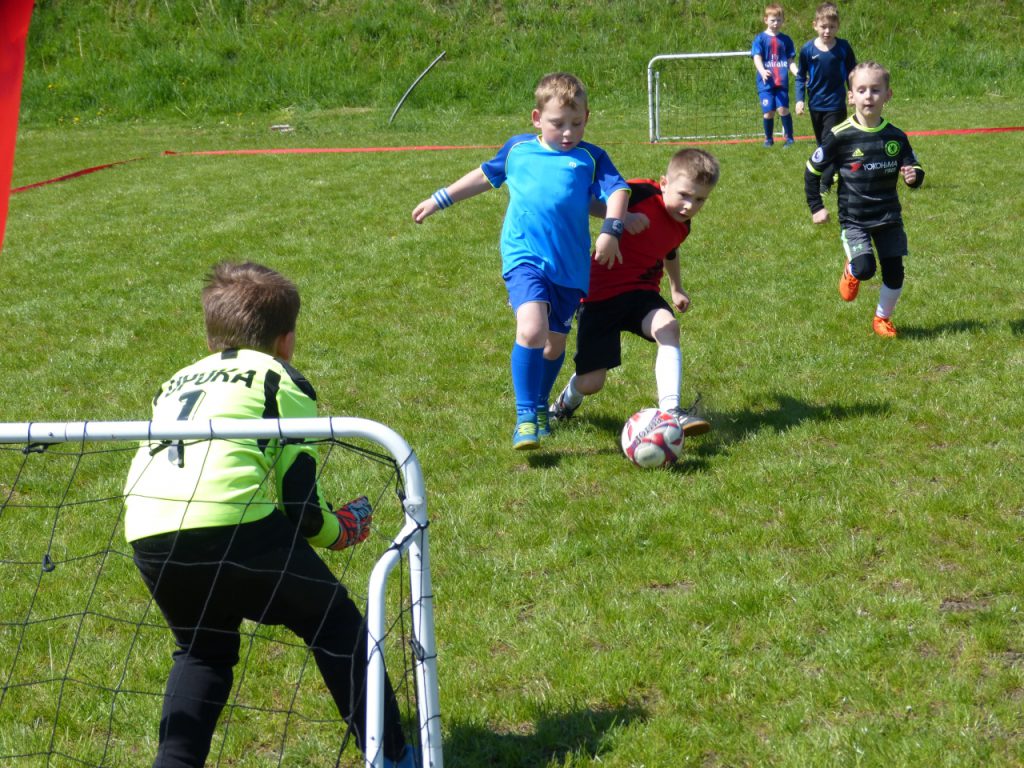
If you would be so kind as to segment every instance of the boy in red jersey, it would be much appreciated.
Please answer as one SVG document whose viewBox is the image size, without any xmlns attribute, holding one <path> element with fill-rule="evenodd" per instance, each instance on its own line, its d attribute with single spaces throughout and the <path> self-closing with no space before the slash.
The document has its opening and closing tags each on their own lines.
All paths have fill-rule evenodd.
<svg viewBox="0 0 1024 768">
<path fill-rule="evenodd" d="M 621 364 L 621 333 L 626 330 L 657 344 L 655 371 L 659 408 L 674 414 L 688 437 L 709 432 L 710 423 L 679 405 L 682 370 L 678 323 L 672 308 L 684 313 L 690 306 L 690 298 L 681 285 L 677 248 L 689 236 L 692 219 L 700 210 L 719 180 L 719 161 L 704 150 L 689 148 L 675 153 L 659 183 L 649 179 L 629 180 L 631 195 L 620 247 L 624 262 L 611 268 L 593 261 L 588 295 L 580 305 L 575 372 L 551 408 L 551 417 L 562 422 L 571 417 L 586 395 L 596 394 L 604 385 L 608 370 Z M 660 294 L 662 273 L 668 272 L 672 306 Z M 594 205 L 591 214 L 604 216 L 599 204 Z"/>
</svg>

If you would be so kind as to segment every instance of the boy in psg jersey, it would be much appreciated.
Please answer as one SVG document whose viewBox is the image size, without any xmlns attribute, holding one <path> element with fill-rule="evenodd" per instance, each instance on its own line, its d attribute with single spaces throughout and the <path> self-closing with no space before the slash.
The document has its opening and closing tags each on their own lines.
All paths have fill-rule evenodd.
<svg viewBox="0 0 1024 768">
<path fill-rule="evenodd" d="M 323 499 L 318 482 L 316 446 L 300 441 L 242 439 L 175 442 L 143 441 L 132 462 L 125 488 L 125 532 L 143 581 L 169 624 L 176 646 L 164 696 L 154 768 L 203 768 L 217 722 L 233 687 L 233 667 L 239 660 L 242 619 L 289 628 L 306 644 L 339 710 L 364 753 L 370 746 L 365 737 L 367 627 L 359 609 L 313 547 L 339 550 L 362 542 L 370 532 L 372 509 L 364 496 L 335 510 Z M 275 271 L 256 263 L 222 263 L 213 268 L 201 293 L 210 355 L 180 370 L 161 385 L 153 401 L 153 421 L 316 417 L 316 392 L 291 364 L 300 299 L 294 283 Z M 398 706 L 390 683 L 385 679 L 383 746 L 383 765 L 389 768 L 413 768 L 417 756 L 404 742 Z"/>
<path fill-rule="evenodd" d="M 591 247 L 588 211 L 594 197 L 605 205 L 607 217 L 595 242 L 595 259 L 607 268 L 620 261 L 619 246 L 629 189 L 604 150 L 582 140 L 589 115 L 587 92 L 578 78 L 565 72 L 543 76 L 535 88 L 535 106 L 530 117 L 539 134 L 520 134 L 508 139 L 496 156 L 418 204 L 411 215 L 416 224 L 459 201 L 508 184 L 509 200 L 501 236 L 502 273 L 517 326 L 510 363 L 517 417 L 511 445 L 516 450 L 534 450 L 549 432 L 548 401 L 564 359 L 566 338 L 581 297 L 586 294 L 589 281 Z"/>
<path fill-rule="evenodd" d="M 689 148 L 676 152 L 660 182 L 648 179 L 629 180 L 631 192 L 625 233 L 619 245 L 624 262 L 610 270 L 592 265 L 590 291 L 579 308 L 575 372 L 551 408 L 551 416 L 560 422 L 569 419 L 582 403 L 585 396 L 594 394 L 603 388 L 608 370 L 621 364 L 621 332 L 628 331 L 658 345 L 654 369 L 659 408 L 675 415 L 687 437 L 709 432 L 710 424 L 693 410 L 680 407 L 682 368 L 678 322 L 672 307 L 682 313 L 690 307 L 690 298 L 681 284 L 678 248 L 691 232 L 692 221 L 706 201 L 720 178 L 718 160 L 704 150 Z M 668 273 L 672 306 L 660 295 L 662 273 Z M 604 215 L 597 204 L 591 213 Z"/>
<path fill-rule="evenodd" d="M 910 188 L 920 187 L 924 180 L 924 172 L 911 147 L 906 134 L 882 117 L 883 106 L 892 98 L 889 72 L 875 61 L 859 63 L 849 75 L 849 97 L 856 113 L 828 132 L 807 163 L 805 173 L 805 195 L 815 224 L 826 222 L 829 215 L 822 202 L 820 180 L 824 169 L 834 167 L 838 170 L 838 215 L 846 258 L 839 288 L 841 299 L 849 302 L 857 298 L 860 282 L 871 278 L 880 264 L 882 284 L 873 322 L 873 331 L 881 337 L 895 337 L 897 332 L 891 320 L 904 283 L 904 258 L 908 250 L 897 187 L 900 177 Z"/>
<path fill-rule="evenodd" d="M 762 113 L 765 138 L 764 147 L 771 147 L 774 143 L 774 119 L 777 111 L 781 121 L 785 138 L 784 149 L 794 145 L 794 134 L 792 117 L 789 111 L 789 74 L 797 75 L 796 52 L 792 39 L 780 31 L 784 21 L 784 12 L 781 5 L 773 3 L 765 6 L 763 20 L 766 28 L 756 36 L 752 44 L 751 53 L 757 75 L 757 87 L 759 103 Z"/>
</svg>

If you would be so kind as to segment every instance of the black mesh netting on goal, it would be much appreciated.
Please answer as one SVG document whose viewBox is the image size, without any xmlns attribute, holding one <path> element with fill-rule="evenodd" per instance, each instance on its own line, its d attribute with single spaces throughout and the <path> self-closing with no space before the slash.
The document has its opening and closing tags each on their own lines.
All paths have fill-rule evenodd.
<svg viewBox="0 0 1024 768">
<path fill-rule="evenodd" d="M 165 688 L 175 644 L 165 619 L 141 579 L 124 532 L 124 483 L 138 440 L 0 441 L 0 765 L 18 768 L 33 766 L 133 767 L 153 763 Z M 324 496 L 336 505 L 365 494 L 374 506 L 373 532 L 365 542 L 339 552 L 317 551 L 347 591 L 369 624 L 370 674 L 352 685 L 359 692 L 375 686 L 374 657 L 383 661 L 397 697 L 405 738 L 425 754 L 426 762 L 440 766 L 440 739 L 426 519 L 422 488 L 408 489 L 422 480 L 413 452 L 397 460 L 372 438 L 337 437 L 319 439 L 319 477 Z M 364 755 L 326 687 L 310 647 L 284 627 L 243 621 L 241 642 L 230 694 L 218 720 L 207 766 L 360 766 L 381 762 L 379 734 Z M 381 692 L 367 692 L 371 713 Z"/>
</svg>

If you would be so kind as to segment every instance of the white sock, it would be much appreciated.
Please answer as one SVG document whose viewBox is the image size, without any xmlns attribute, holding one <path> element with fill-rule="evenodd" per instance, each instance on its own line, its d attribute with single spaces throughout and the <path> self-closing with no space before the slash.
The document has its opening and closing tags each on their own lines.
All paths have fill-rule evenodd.
<svg viewBox="0 0 1024 768">
<path fill-rule="evenodd" d="M 679 394 L 681 385 L 682 371 L 681 351 L 678 347 L 658 345 L 655 367 L 655 373 L 658 395 L 659 409 L 664 410 L 680 407 Z"/>
<path fill-rule="evenodd" d="M 880 289 L 879 301 L 876 310 L 876 316 L 883 318 L 890 318 L 894 311 L 897 302 L 902 292 L 902 288 L 897 289 L 889 288 L 883 284 Z"/>
<path fill-rule="evenodd" d="M 576 374 L 573 374 L 564 389 L 561 395 L 567 405 L 572 408 L 577 408 L 582 403 L 584 396 L 575 389 Z"/>
</svg>

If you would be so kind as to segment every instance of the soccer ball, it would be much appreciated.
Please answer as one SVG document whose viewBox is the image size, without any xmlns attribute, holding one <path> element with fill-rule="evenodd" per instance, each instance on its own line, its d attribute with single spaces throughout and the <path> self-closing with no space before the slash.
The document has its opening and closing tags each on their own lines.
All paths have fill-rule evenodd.
<svg viewBox="0 0 1024 768">
<path fill-rule="evenodd" d="M 680 454 L 683 446 L 684 437 L 682 429 L 676 418 L 670 414 L 657 408 L 648 408 L 635 413 L 624 425 L 621 435 L 621 446 L 626 457 L 637 466 L 644 468 L 665 467 L 675 462 Z"/>
</svg>

